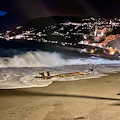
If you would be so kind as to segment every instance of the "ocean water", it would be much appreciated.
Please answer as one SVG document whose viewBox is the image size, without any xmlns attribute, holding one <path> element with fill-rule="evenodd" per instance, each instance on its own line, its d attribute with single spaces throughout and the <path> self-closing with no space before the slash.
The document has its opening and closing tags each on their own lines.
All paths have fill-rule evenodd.
<svg viewBox="0 0 120 120">
<path fill-rule="evenodd" d="M 44 87 L 49 85 L 52 84 L 53 81 L 67 81 L 84 79 L 97 78 L 99 78 L 103 76 L 107 76 L 110 73 L 112 73 L 120 71 L 120 60 L 111 60 L 95 57 L 84 57 L 79 56 L 76 57 L 64 55 L 56 52 L 44 52 L 39 50 L 33 51 L 24 52 L 20 52 L 20 54 L 12 55 L 14 56 L 10 56 L 9 57 L 9 52 L 12 53 L 12 52 L 17 53 L 19 52 L 11 49 L 8 53 L 8 51 L 1 51 L 6 54 L 8 54 L 7 56 L 1 56 L 0 59 L 0 89 L 13 89 L 20 88 L 39 87 Z M 87 75 L 76 76 L 60 78 L 53 78 L 48 80 L 44 79 L 44 80 L 40 78 L 36 78 L 36 76 L 39 76 L 39 72 L 45 72 L 50 71 L 51 76 L 52 75 L 56 75 L 64 73 L 78 72 L 82 71 L 83 72 L 87 72 L 91 73 Z M 91 72 L 92 66 L 95 69 Z"/>
</svg>

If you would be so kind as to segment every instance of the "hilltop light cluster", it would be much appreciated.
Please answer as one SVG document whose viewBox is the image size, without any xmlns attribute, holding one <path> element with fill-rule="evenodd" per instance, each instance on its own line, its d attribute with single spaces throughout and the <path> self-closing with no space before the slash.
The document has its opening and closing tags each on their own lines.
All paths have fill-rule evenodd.
<svg viewBox="0 0 120 120">
<path fill-rule="evenodd" d="M 66 21 L 64 22 L 54 24 L 46 26 L 40 31 L 38 31 L 34 28 L 29 28 L 29 30 L 22 30 L 21 32 L 17 32 L 21 29 L 22 29 L 22 26 L 19 26 L 14 30 L 7 31 L 5 34 L 0 33 L 0 38 L 2 38 L 8 40 L 19 39 L 30 40 L 34 40 L 39 42 L 56 44 L 60 44 L 64 46 L 67 45 L 73 46 L 81 44 L 92 46 L 96 46 L 101 48 L 112 49 L 111 47 L 109 48 L 108 46 L 104 46 L 104 44 L 102 44 L 105 40 L 106 37 L 108 33 L 112 33 L 112 31 L 120 27 L 120 19 L 114 18 L 116 19 L 108 19 L 110 20 L 103 18 L 96 19 L 92 17 L 90 18 L 84 18 L 79 22 Z M 114 54 L 116 52 L 111 52 L 111 54 Z M 92 50 L 91 52 L 93 53 L 94 51 Z M 116 47 L 115 50 L 112 51 L 116 51 Z"/>
</svg>

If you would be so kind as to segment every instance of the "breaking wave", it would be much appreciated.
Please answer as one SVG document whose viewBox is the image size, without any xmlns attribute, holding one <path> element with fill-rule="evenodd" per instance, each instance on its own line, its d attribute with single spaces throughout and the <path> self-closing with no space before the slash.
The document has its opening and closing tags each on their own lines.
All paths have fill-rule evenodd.
<svg viewBox="0 0 120 120">
<path fill-rule="evenodd" d="M 96 57 L 82 58 L 83 57 L 77 58 L 64 58 L 64 56 L 58 53 L 54 52 L 53 53 L 40 51 L 28 51 L 30 52 L 23 53 L 19 55 L 15 55 L 12 57 L 0 57 L 0 66 L 1 68 L 6 67 L 52 67 L 68 65 L 76 65 L 93 64 L 120 64 L 120 60 L 110 60 Z"/>
<path fill-rule="evenodd" d="M 44 87 L 49 85 L 54 81 L 73 81 L 83 79 L 100 78 L 101 76 L 105 76 L 109 73 L 112 73 L 120 71 L 120 68 L 118 64 L 120 64 L 120 60 L 109 60 L 101 58 L 93 57 L 81 57 L 77 58 L 72 56 L 65 56 L 59 53 L 53 52 L 34 51 L 24 52 L 24 53 L 20 51 L 20 53 L 16 50 L 14 51 L 10 50 L 7 55 L 9 56 L 5 57 L 0 57 L 0 89 L 14 89 L 21 88 L 40 87 Z M 51 75 L 55 75 L 65 73 L 70 73 L 78 71 L 83 71 L 89 72 L 90 69 L 91 71 L 92 65 L 90 64 L 94 64 L 95 65 L 94 70 L 91 74 L 80 76 L 75 76 L 63 78 L 59 78 L 47 80 L 46 79 L 44 80 L 36 77 L 34 76 L 39 76 L 39 72 L 44 72 L 46 76 L 46 71 L 50 71 Z M 10 57 L 13 52 L 17 54 L 12 57 Z M 112 66 L 108 65 L 106 64 L 112 64 Z M 2 51 L 3 53 L 7 51 Z M 117 64 L 117 66 L 115 65 L 113 64 Z"/>
</svg>

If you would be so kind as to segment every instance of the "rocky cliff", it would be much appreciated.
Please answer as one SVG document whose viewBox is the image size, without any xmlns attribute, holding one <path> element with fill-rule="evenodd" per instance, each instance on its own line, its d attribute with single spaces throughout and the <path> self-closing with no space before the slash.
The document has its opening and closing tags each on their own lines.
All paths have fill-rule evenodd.
<svg viewBox="0 0 120 120">
<path fill-rule="evenodd" d="M 109 35 L 108 38 L 107 36 L 103 42 L 102 41 L 103 46 L 108 46 L 118 50 L 120 50 L 120 34 L 116 34 L 118 35 Z"/>
</svg>

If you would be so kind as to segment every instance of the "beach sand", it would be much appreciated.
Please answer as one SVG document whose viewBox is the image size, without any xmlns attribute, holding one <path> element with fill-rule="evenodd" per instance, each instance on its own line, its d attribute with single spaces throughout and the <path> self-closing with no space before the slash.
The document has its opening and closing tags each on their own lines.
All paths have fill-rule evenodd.
<svg viewBox="0 0 120 120">
<path fill-rule="evenodd" d="M 67 81 L 62 82 L 56 81 L 46 87 L 38 88 L 15 89 L 13 90 L 0 90 L 0 120 L 73 120 L 77 119 L 96 120 L 120 120 L 120 95 L 117 95 L 118 92 L 120 92 L 120 73 L 115 73 L 117 74 L 109 74 L 109 76 L 105 76 L 100 78 L 88 79 L 81 80 L 75 81 L 71 81 L 67 82 Z"/>
</svg>

